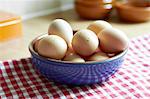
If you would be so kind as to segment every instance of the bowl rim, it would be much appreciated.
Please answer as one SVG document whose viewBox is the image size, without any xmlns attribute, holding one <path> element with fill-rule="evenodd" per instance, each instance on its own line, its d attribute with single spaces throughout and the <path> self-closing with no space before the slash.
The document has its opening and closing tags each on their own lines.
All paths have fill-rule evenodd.
<svg viewBox="0 0 150 99">
<path fill-rule="evenodd" d="M 83 62 L 79 63 L 81 62 L 78 62 L 74 63 L 76 62 L 64 61 L 54 59 L 50 59 L 42 56 L 40 55 L 34 50 L 33 45 L 34 44 L 36 40 L 38 40 L 47 35 L 49 34 L 43 34 L 38 36 L 30 42 L 28 48 L 31 54 L 33 54 L 37 56 L 37 57 L 46 61 L 54 62 L 66 64 L 84 64 L 82 65 L 91 64 L 101 64 L 106 62 L 110 62 L 119 58 L 123 57 L 127 52 L 129 48 L 128 46 L 124 51 L 123 51 L 119 53 L 119 54 L 115 56 L 110 58 L 103 61 L 90 61 L 82 63 Z M 129 47 L 129 44 L 128 45 Z"/>
</svg>

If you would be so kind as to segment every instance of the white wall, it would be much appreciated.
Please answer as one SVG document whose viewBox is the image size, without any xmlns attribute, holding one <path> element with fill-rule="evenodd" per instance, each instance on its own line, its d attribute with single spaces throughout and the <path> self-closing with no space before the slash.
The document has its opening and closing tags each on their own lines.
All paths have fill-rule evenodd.
<svg viewBox="0 0 150 99">
<path fill-rule="evenodd" d="M 28 19 L 33 17 L 45 15 L 50 13 L 57 12 L 57 11 L 67 9 L 72 7 L 72 4 L 73 0 L 0 0 L 0 10 L 2 10 L 15 13 L 16 14 L 20 15 L 24 18 L 22 19 Z"/>
</svg>

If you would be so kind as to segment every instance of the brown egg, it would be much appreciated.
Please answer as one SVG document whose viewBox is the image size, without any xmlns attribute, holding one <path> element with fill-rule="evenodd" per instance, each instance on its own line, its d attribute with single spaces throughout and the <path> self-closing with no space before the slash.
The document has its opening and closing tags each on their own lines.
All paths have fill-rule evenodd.
<svg viewBox="0 0 150 99">
<path fill-rule="evenodd" d="M 99 33 L 104 29 L 107 28 L 111 28 L 112 27 L 111 24 L 108 23 L 108 22 L 101 20 L 97 20 L 99 21 L 95 21 L 88 26 L 87 29 L 91 30 L 92 31 L 97 35 Z"/>
<path fill-rule="evenodd" d="M 128 46 L 128 39 L 124 32 L 123 32 L 120 30 L 113 28 L 108 28 L 106 29 L 105 29 L 101 32 L 98 34 L 98 37 L 100 41 L 100 47 L 103 52 L 110 53 L 115 53 L 125 50 Z"/>
<path fill-rule="evenodd" d="M 84 62 L 86 61 L 78 55 L 74 53 L 70 53 L 64 57 L 63 61 L 78 62 L 81 62 L 79 63 Z"/>
<path fill-rule="evenodd" d="M 34 49 L 37 53 L 38 47 L 38 45 L 40 40 L 36 40 L 34 44 Z"/>
<path fill-rule="evenodd" d="M 101 51 L 98 47 L 95 52 L 101 52 Z"/>
<path fill-rule="evenodd" d="M 39 38 L 35 41 L 33 47 L 34 45 L 34 49 L 37 53 L 39 41 L 44 37 L 48 35 L 46 34 L 44 35 L 43 35 L 39 37 L 37 37 Z"/>
<path fill-rule="evenodd" d="M 88 56 L 94 53 L 98 47 L 99 43 L 98 38 L 95 33 L 90 30 L 86 29 L 82 29 L 84 30 L 81 30 L 75 33 L 75 34 L 72 41 L 72 46 L 75 52 L 82 56 Z"/>
<path fill-rule="evenodd" d="M 43 56 L 48 58 L 57 59 L 62 59 L 65 55 L 67 51 L 67 44 L 64 39 L 63 39 L 60 37 L 56 35 L 49 35 L 45 37 L 44 37 L 39 41 L 38 46 L 38 53 Z"/>
<path fill-rule="evenodd" d="M 97 52 L 91 56 L 86 60 L 91 61 L 105 61 L 103 60 L 109 59 L 109 58 L 106 53 L 101 52 Z"/>
<path fill-rule="evenodd" d="M 54 19 L 56 20 L 52 21 L 49 27 L 48 32 L 49 35 L 55 35 L 59 36 L 64 39 L 67 43 L 70 48 L 73 36 L 73 32 L 72 28 L 68 22 L 62 19 Z"/>
</svg>

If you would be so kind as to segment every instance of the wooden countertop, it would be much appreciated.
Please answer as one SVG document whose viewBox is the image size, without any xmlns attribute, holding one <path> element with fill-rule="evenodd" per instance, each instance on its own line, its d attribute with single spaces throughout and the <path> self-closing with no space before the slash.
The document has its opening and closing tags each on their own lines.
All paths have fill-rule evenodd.
<svg viewBox="0 0 150 99">
<path fill-rule="evenodd" d="M 74 10 L 68 10 L 66 11 L 57 13 L 41 17 L 34 18 L 23 22 L 23 24 L 24 34 L 22 38 L 19 38 L 8 42 L 2 43 L 0 43 L 0 60 L 18 59 L 28 57 L 30 57 L 30 54 L 28 50 L 28 46 L 31 40 L 35 38 L 37 36 L 41 34 L 47 33 L 48 29 L 48 27 L 51 21 L 56 18 L 63 18 L 69 22 L 70 22 L 74 30 L 79 29 L 85 28 L 94 20 L 84 20 L 78 17 Z M 129 38 L 131 38 L 146 34 L 150 33 L 150 20 L 149 22 L 139 23 L 128 23 L 120 22 L 118 18 L 115 14 L 113 14 L 108 21 L 109 22 L 113 25 L 112 26 L 122 30 L 126 33 Z"/>
</svg>

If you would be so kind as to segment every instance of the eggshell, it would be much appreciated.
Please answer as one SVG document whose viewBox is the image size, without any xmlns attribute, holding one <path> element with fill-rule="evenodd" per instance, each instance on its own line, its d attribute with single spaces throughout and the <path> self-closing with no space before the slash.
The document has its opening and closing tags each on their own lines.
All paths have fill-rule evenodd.
<svg viewBox="0 0 150 99">
<path fill-rule="evenodd" d="M 109 59 L 109 58 L 106 53 L 100 52 L 98 52 L 88 58 L 88 61 L 103 61 L 107 59 Z"/>
<path fill-rule="evenodd" d="M 115 28 L 108 28 L 106 29 L 105 29 L 101 32 L 98 34 L 98 37 L 100 41 L 100 47 L 103 52 L 110 53 L 115 53 L 125 50 L 128 46 L 128 39 L 124 32 L 122 32 L 122 31 Z"/>
<path fill-rule="evenodd" d="M 44 37 L 39 41 L 38 48 L 38 53 L 43 56 L 54 59 L 62 59 L 65 55 L 67 51 L 67 45 L 65 41 L 65 40 L 60 37 L 56 35 L 49 35 L 45 37 Z"/>
<path fill-rule="evenodd" d="M 39 37 L 34 43 L 34 49 L 37 53 L 39 41 L 44 37 L 48 35 L 43 35 Z"/>
<path fill-rule="evenodd" d="M 70 54 L 71 53 L 75 53 L 72 47 L 69 47 L 66 53 L 66 55 Z"/>
<path fill-rule="evenodd" d="M 82 56 L 88 56 L 94 53 L 98 47 L 99 43 L 98 38 L 95 33 L 90 30 L 86 29 L 82 29 L 84 30 L 81 30 L 75 33 L 75 34 L 72 41 L 72 46 L 75 52 Z"/>
<path fill-rule="evenodd" d="M 100 48 L 97 48 L 95 52 L 102 52 Z"/>
<path fill-rule="evenodd" d="M 38 40 L 36 40 L 34 44 L 34 49 L 37 53 L 38 47 L 38 46 L 40 39 Z"/>
<path fill-rule="evenodd" d="M 57 19 L 53 21 L 52 22 L 49 27 L 48 32 L 49 35 L 57 35 L 61 37 L 66 41 L 69 46 L 71 46 L 71 44 L 73 36 L 73 31 L 69 23 L 62 19 Z"/>
<path fill-rule="evenodd" d="M 99 33 L 104 29 L 107 28 L 111 28 L 112 27 L 111 24 L 108 23 L 108 22 L 100 20 L 96 21 L 95 21 L 88 26 L 87 29 L 91 30 L 92 31 L 97 35 Z"/>
<path fill-rule="evenodd" d="M 63 61 L 67 61 L 76 62 L 85 62 L 85 60 L 78 55 L 74 53 L 70 53 L 64 57 Z"/>
</svg>

